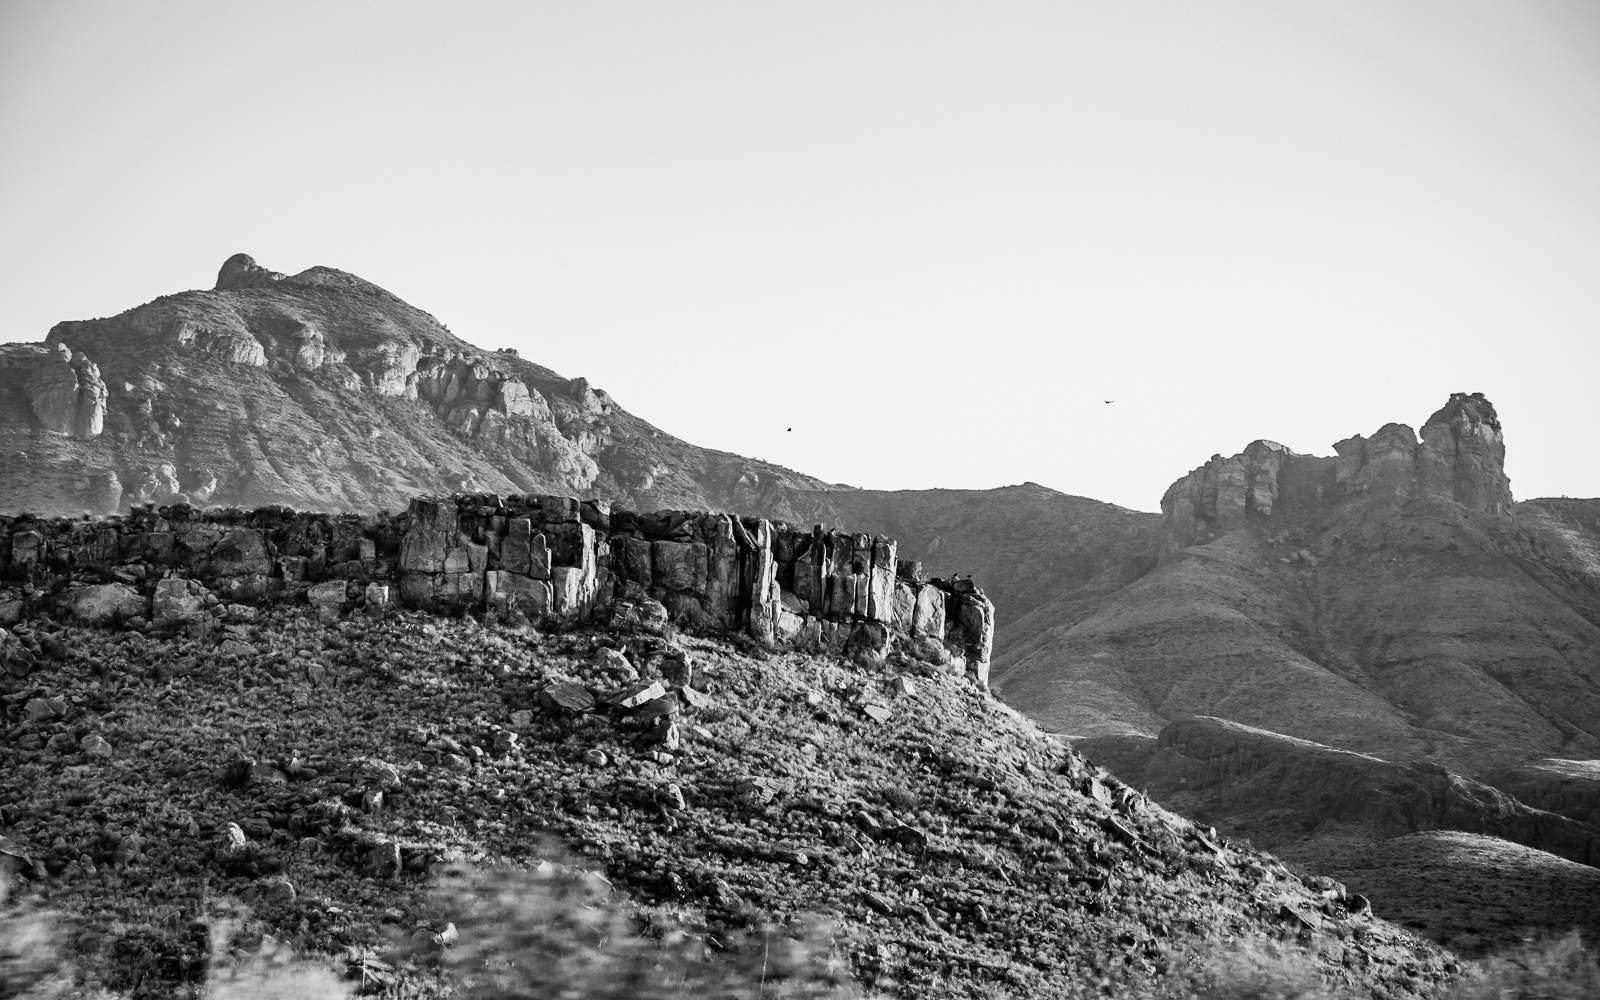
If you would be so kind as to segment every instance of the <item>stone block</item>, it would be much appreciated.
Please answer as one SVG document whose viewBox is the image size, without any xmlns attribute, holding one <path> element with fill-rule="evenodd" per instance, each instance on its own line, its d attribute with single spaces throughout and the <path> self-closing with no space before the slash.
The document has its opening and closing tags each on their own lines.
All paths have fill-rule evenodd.
<svg viewBox="0 0 1600 1000">
<path fill-rule="evenodd" d="M 708 574 L 710 552 L 706 544 L 695 542 L 681 542 L 660 541 L 651 543 L 652 579 L 653 587 L 670 592 L 704 593 Z"/>
<path fill-rule="evenodd" d="M 544 496 L 540 498 L 541 520 L 548 525 L 554 525 L 581 522 L 580 502 L 575 498 L 567 497 Z"/>
<path fill-rule="evenodd" d="M 515 518 L 508 521 L 506 533 L 499 546 L 499 565 L 504 571 L 525 576 L 532 576 L 532 563 L 531 542 L 535 533 L 530 518 Z"/>
<path fill-rule="evenodd" d="M 555 614 L 567 616 L 581 615 L 587 611 L 591 594 L 586 593 L 585 582 L 585 574 L 578 567 L 559 566 L 553 568 L 550 584 L 552 591 L 552 609 Z"/>
<path fill-rule="evenodd" d="M 344 580 L 330 580 L 313 584 L 307 591 L 307 600 L 314 605 L 340 607 L 344 606 L 348 600 L 348 582 Z"/>
<path fill-rule="evenodd" d="M 129 586 L 119 582 L 71 588 L 64 596 L 74 619 L 89 625 L 105 625 L 121 619 L 145 615 L 150 607 L 147 599 Z"/>
<path fill-rule="evenodd" d="M 17 532 L 11 536 L 12 565 L 21 568 L 30 568 L 38 564 L 43 552 L 44 540 L 41 533 L 29 530 Z"/>
<path fill-rule="evenodd" d="M 945 632 L 945 593 L 936 587 L 929 585 L 921 587 L 917 592 L 911 631 L 916 634 L 943 639 Z"/>
<path fill-rule="evenodd" d="M 205 615 L 205 588 L 194 581 L 180 578 L 167 578 L 157 581 L 151 607 L 153 620 L 156 625 L 165 625 L 185 623 L 197 620 Z"/>
<path fill-rule="evenodd" d="M 591 571 L 596 559 L 595 543 L 596 537 L 593 529 L 586 524 L 572 522 L 550 525 L 545 532 L 549 547 L 550 566 L 569 566 Z"/>
<path fill-rule="evenodd" d="M 552 613 L 553 605 L 552 586 L 550 582 L 504 571 L 490 570 L 485 576 L 485 588 L 488 603 L 519 607 L 524 613 L 534 616 L 542 616 Z"/>
<path fill-rule="evenodd" d="M 611 542 L 611 568 L 613 575 L 625 585 L 631 583 L 647 589 L 653 584 L 651 549 L 653 544 L 641 538 L 627 537 L 612 537 Z"/>
<path fill-rule="evenodd" d="M 436 573 L 443 571 L 445 558 L 454 544 L 458 529 L 459 512 L 454 500 L 430 498 L 417 498 L 412 500 L 409 509 L 411 524 L 402 539 L 399 569 L 404 572 Z"/>
<path fill-rule="evenodd" d="M 890 624 L 892 628 L 899 632 L 909 634 L 913 632 L 917 599 L 917 588 L 905 577 L 895 584 Z"/>
</svg>

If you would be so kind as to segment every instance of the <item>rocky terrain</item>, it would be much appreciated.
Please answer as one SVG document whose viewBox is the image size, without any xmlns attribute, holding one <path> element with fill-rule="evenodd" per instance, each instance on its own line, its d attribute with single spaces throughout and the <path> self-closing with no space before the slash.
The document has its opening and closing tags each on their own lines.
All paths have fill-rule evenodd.
<svg viewBox="0 0 1600 1000">
<path fill-rule="evenodd" d="M 851 592 L 852 564 L 837 563 L 811 624 L 786 638 L 767 629 L 752 592 L 737 588 L 714 620 L 715 566 L 763 565 L 782 532 L 753 524 L 754 550 L 708 561 L 697 588 L 683 584 L 681 559 L 650 554 L 648 579 L 624 566 L 634 542 L 675 519 L 608 510 L 609 588 L 568 588 L 573 601 L 496 600 L 489 575 L 594 577 L 600 512 L 561 498 L 433 498 L 394 518 L 297 514 L 277 509 L 202 513 L 175 505 L 115 521 L 37 520 L 6 524 L 9 631 L 0 632 L 0 845 L 23 868 L 28 890 L 62 913 L 83 976 L 122 995 L 167 996 L 200 977 L 225 944 L 208 939 L 208 923 L 234 914 L 250 947 L 275 946 L 313 955 L 362 984 L 398 996 L 443 990 L 440 953 L 473 944 L 461 899 L 434 892 L 439 875 L 472 868 L 504 881 L 568 851 L 595 891 L 628 899 L 640 921 L 677 924 L 715 949 L 737 947 L 740 935 L 816 913 L 842 922 L 841 961 L 863 983 L 900 996 L 1101 996 L 1181 980 L 1191 958 L 1244 940 L 1286 941 L 1328 977 L 1371 996 L 1418 996 L 1455 968 L 1451 957 L 1373 916 L 1361 898 L 1324 879 L 1298 878 L 1271 857 L 1222 842 L 1084 761 L 984 692 L 965 608 L 982 596 L 953 583 L 919 584 L 910 566 L 888 591 L 910 596 L 909 621 L 890 600 L 886 623 L 873 601 L 832 603 Z M 956 610 L 940 628 L 925 627 L 936 592 Z M 874 646 L 849 640 L 885 625 L 895 641 Z M 776 564 L 768 593 L 795 596 Z M 527 552 L 551 552 L 549 569 L 523 565 Z M 837 646 L 824 624 L 850 626 Z"/>
</svg>

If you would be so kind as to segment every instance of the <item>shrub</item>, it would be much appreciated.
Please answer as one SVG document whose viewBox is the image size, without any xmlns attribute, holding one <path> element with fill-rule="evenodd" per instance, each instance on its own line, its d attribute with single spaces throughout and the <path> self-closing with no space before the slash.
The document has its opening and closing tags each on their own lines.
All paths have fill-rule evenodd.
<svg viewBox="0 0 1600 1000">
<path fill-rule="evenodd" d="M 1600 962 L 1584 947 L 1580 934 L 1575 930 L 1561 937 L 1529 942 L 1521 947 L 1480 961 L 1464 975 L 1451 994 L 1451 1000 L 1588 1000 L 1600 996 Z"/>
<path fill-rule="evenodd" d="M 42 1000 L 65 996 L 71 984 L 72 976 L 58 945 L 61 935 L 51 916 L 32 905 L 24 904 L 8 909 L 7 898 L 11 873 L 0 865 L 0 997 L 15 997 Z"/>
<path fill-rule="evenodd" d="M 818 921 L 787 929 L 767 928 L 730 943 L 722 954 L 709 953 L 705 932 L 689 915 L 652 913 L 642 932 L 635 917 L 608 896 L 610 886 L 597 877 L 547 866 L 545 872 L 476 872 L 442 890 L 436 900 L 454 927 L 438 937 L 455 941 L 436 956 L 461 996 L 478 1000 L 538 1000 L 580 996 L 587 1000 L 680 1000 L 707 996 L 769 1000 L 804 1000 L 858 996 L 832 927 Z"/>
</svg>

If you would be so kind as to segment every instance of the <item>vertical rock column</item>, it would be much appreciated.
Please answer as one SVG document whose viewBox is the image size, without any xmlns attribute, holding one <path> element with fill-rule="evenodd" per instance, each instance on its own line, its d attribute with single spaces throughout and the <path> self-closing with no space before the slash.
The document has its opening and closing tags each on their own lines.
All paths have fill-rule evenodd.
<svg viewBox="0 0 1600 1000">
<path fill-rule="evenodd" d="M 965 656 L 967 673 L 982 687 L 987 688 L 992 650 L 994 625 L 994 607 L 987 597 L 967 579 L 953 582 L 946 599 L 947 642 L 960 650 Z"/>
<path fill-rule="evenodd" d="M 413 498 L 409 507 L 410 524 L 402 539 L 399 565 L 401 594 L 408 604 L 429 609 L 461 609 L 475 605 L 482 600 L 487 549 L 477 545 L 459 531 L 460 511 L 454 498 Z"/>
<path fill-rule="evenodd" d="M 760 518 L 752 519 L 748 528 L 738 517 L 729 519 L 740 548 L 739 571 L 739 602 L 743 627 L 755 638 L 767 642 L 775 640 L 778 617 L 782 607 L 773 547 L 775 534 L 771 522 Z"/>
<path fill-rule="evenodd" d="M 490 569 L 485 575 L 486 599 L 490 606 L 515 607 L 530 615 L 541 616 L 550 613 L 553 606 L 553 588 L 551 582 L 551 555 L 546 536 L 534 528 L 533 522 L 528 516 L 507 519 L 505 536 L 498 541 L 498 569 Z M 497 547 L 491 542 L 491 553 Z"/>
</svg>

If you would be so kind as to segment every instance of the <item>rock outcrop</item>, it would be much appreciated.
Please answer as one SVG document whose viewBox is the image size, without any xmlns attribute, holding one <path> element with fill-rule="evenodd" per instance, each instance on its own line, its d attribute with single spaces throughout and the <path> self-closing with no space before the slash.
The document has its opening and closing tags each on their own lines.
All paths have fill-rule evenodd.
<svg viewBox="0 0 1600 1000">
<path fill-rule="evenodd" d="M 1420 440 L 1410 426 L 1388 423 L 1369 438 L 1357 435 L 1335 443 L 1336 459 L 1299 455 L 1272 441 L 1256 440 L 1241 453 L 1228 458 L 1218 455 L 1170 486 L 1161 500 L 1160 548 L 1164 557 L 1191 546 L 1204 544 L 1256 520 L 1264 523 L 1289 500 L 1288 508 L 1334 507 L 1351 501 L 1384 511 L 1418 498 L 1445 498 L 1471 511 L 1507 518 L 1513 502 L 1504 467 L 1504 441 L 1496 411 L 1481 393 L 1453 393 L 1446 405 L 1427 419 Z"/>
<path fill-rule="evenodd" d="M 1389 423 L 1368 440 L 1358 435 L 1335 444 L 1338 455 L 1336 482 L 1344 495 L 1362 495 L 1394 503 L 1422 497 L 1442 497 L 1459 503 L 1469 510 L 1508 517 L 1513 500 L 1504 468 L 1505 449 L 1501 427 L 1493 405 L 1480 394 L 1453 393 L 1446 405 L 1429 417 L 1422 430 L 1420 442 L 1408 426 Z"/>
<path fill-rule="evenodd" d="M 899 562 L 894 540 L 726 514 L 668 511 L 637 513 L 570 497 L 460 494 L 415 499 L 403 515 L 358 517 L 299 513 L 284 508 L 201 510 L 183 502 L 100 521 L 0 520 L 0 577 L 32 583 L 42 593 L 82 576 L 116 575 L 117 584 L 71 591 L 85 621 L 149 611 L 161 622 L 189 622 L 203 606 L 198 599 L 258 601 L 307 592 L 314 603 L 337 614 L 358 591 L 368 604 L 387 604 L 391 581 L 404 605 L 448 612 L 483 611 L 576 622 L 617 614 L 643 600 L 659 601 L 678 622 L 748 634 L 760 641 L 847 654 L 871 664 L 902 655 L 987 683 L 993 639 L 994 607 L 970 579 L 924 580 L 917 564 Z"/>
<path fill-rule="evenodd" d="M 266 287 L 284 279 L 285 275 L 260 266 L 251 255 L 244 253 L 237 253 L 226 260 L 220 269 L 214 288 L 220 290 Z"/>
<path fill-rule="evenodd" d="M 1285 460 L 1295 454 L 1276 442 L 1259 440 L 1252 443 L 1240 454 L 1225 458 L 1219 454 L 1169 487 L 1161 501 L 1163 539 L 1172 547 L 1202 544 L 1219 535 L 1243 526 L 1249 515 L 1268 516 L 1273 512 L 1278 493 L 1278 475 Z"/>
<path fill-rule="evenodd" d="M 64 344 L 56 343 L 46 360 L 35 368 L 27 382 L 26 391 L 34 413 L 48 430 L 85 440 L 97 437 L 103 432 L 107 408 L 108 391 L 97 366 L 81 353 L 74 352 Z"/>
</svg>

